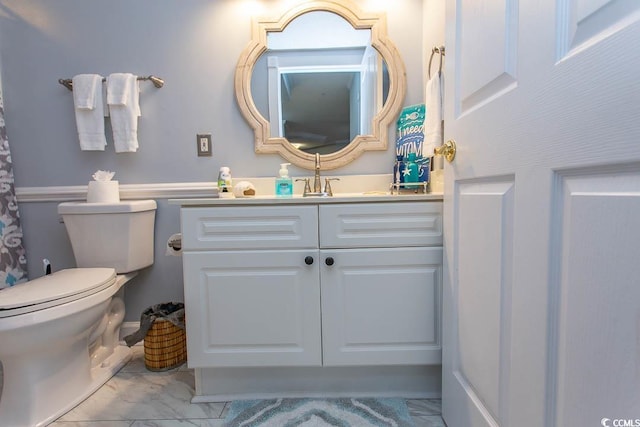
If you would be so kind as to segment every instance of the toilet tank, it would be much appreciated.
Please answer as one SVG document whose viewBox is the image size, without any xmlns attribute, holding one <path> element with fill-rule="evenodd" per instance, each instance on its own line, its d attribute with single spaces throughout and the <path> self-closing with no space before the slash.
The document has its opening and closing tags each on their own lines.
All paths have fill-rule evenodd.
<svg viewBox="0 0 640 427">
<path fill-rule="evenodd" d="M 66 202 L 58 205 L 58 213 L 62 216 L 72 247 L 77 267 L 110 267 L 115 269 L 117 273 L 125 273 L 138 270 L 153 264 L 154 260 L 154 233 L 155 213 L 157 206 L 155 200 L 137 200 L 111 203 Z"/>
</svg>

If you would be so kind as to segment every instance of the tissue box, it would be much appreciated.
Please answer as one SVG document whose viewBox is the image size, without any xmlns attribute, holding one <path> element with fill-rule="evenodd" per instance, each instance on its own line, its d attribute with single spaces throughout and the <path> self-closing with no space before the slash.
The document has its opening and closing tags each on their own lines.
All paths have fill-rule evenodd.
<svg viewBox="0 0 640 427">
<path fill-rule="evenodd" d="M 119 189 L 119 181 L 90 181 L 88 185 L 87 198 L 87 202 L 92 203 L 116 203 L 120 202 Z"/>
</svg>

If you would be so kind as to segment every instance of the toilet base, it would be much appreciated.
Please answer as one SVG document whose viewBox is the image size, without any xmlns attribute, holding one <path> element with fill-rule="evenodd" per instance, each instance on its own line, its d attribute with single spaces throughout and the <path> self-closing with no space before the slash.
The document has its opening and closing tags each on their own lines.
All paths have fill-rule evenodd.
<svg viewBox="0 0 640 427">
<path fill-rule="evenodd" d="M 102 386 L 131 359 L 131 350 L 118 342 L 120 326 L 124 317 L 124 305 L 121 286 L 132 276 L 118 276 L 112 285 L 95 293 L 78 299 L 31 312 L 0 318 L 0 357 L 3 367 L 3 385 L 0 400 L 0 425 L 8 427 L 39 427 L 48 425 L 74 408 Z"/>
<path fill-rule="evenodd" d="M 114 348 L 114 352 L 108 357 L 98 366 L 91 368 L 91 381 L 87 386 L 84 392 L 78 395 L 77 398 L 70 402 L 48 418 L 40 423 L 36 424 L 36 427 L 46 426 L 67 413 L 73 409 L 95 392 L 111 378 L 124 366 L 131 360 L 132 352 L 130 348 L 124 345 L 120 345 Z"/>
</svg>

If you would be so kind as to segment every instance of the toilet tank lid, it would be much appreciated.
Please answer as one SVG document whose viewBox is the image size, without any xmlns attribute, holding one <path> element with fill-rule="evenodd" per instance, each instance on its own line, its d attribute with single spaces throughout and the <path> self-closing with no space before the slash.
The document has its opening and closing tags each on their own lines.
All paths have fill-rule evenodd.
<svg viewBox="0 0 640 427">
<path fill-rule="evenodd" d="M 157 207 L 155 200 L 132 200 L 128 201 L 123 201 L 116 203 L 99 203 L 77 202 L 65 202 L 58 205 L 58 214 L 89 214 L 112 213 L 120 213 L 137 212 L 155 210 Z"/>
<path fill-rule="evenodd" d="M 63 299 L 74 295 L 93 290 L 97 291 L 109 286 L 114 282 L 116 277 L 115 270 L 111 268 L 73 268 L 64 270 L 4 289 L 0 291 L 0 310 L 6 310 Z"/>
</svg>

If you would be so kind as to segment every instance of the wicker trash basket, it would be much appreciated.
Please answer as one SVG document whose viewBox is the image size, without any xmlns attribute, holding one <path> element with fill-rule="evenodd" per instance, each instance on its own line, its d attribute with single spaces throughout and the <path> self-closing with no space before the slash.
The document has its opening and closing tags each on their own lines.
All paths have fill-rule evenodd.
<svg viewBox="0 0 640 427">
<path fill-rule="evenodd" d="M 151 371 L 163 371 L 172 369 L 182 364 L 187 360 L 186 339 L 185 330 L 178 327 L 169 321 L 161 318 L 156 319 L 144 338 L 144 358 L 146 368 Z"/>
</svg>

